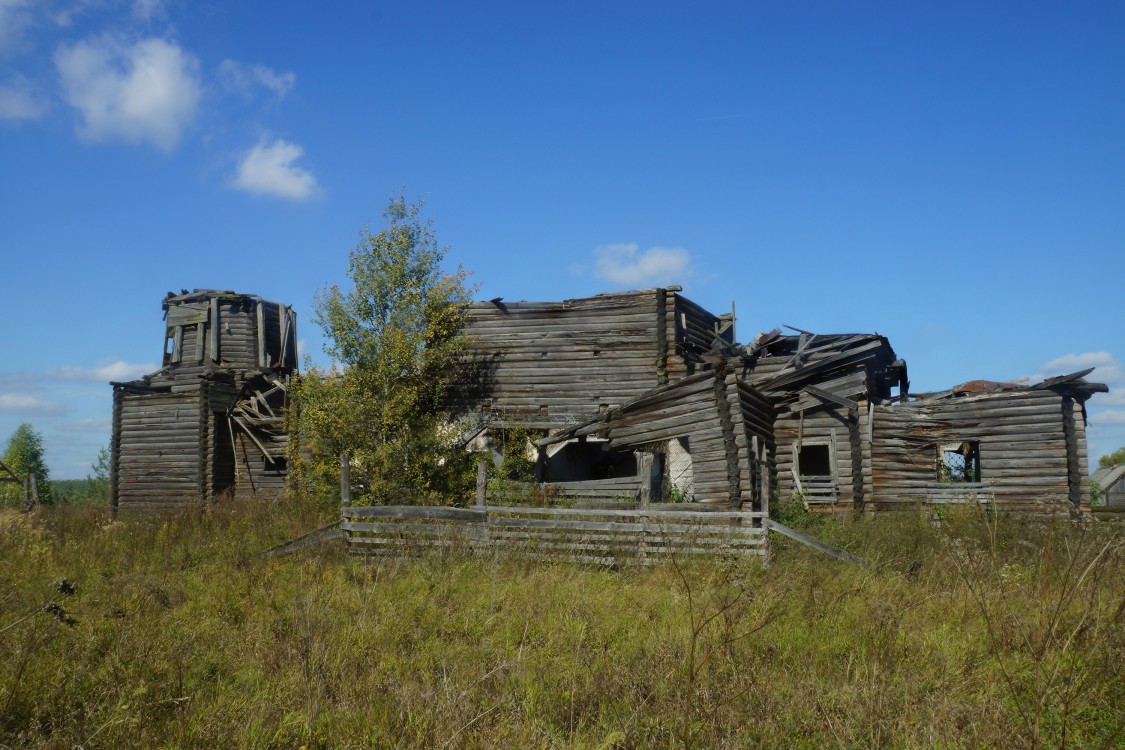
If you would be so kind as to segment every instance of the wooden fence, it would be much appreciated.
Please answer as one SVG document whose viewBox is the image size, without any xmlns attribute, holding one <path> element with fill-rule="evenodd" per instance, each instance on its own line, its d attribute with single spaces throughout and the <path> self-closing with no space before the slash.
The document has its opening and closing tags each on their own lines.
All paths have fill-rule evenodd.
<svg viewBox="0 0 1125 750">
<path fill-rule="evenodd" d="M 767 554 L 766 530 L 762 524 L 763 514 L 754 512 L 652 509 L 503 507 L 491 506 L 468 508 L 409 506 L 344 506 L 342 528 L 347 535 L 349 552 L 365 555 L 417 554 L 440 549 L 491 551 L 540 558 L 559 558 L 588 563 L 611 564 L 629 560 L 645 563 L 675 556 L 728 554 L 746 556 Z"/>
</svg>

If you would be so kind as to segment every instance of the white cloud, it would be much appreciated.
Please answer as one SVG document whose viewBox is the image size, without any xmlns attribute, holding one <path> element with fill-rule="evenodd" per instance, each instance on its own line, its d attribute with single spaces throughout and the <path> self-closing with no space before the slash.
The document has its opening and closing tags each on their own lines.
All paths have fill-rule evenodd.
<svg viewBox="0 0 1125 750">
<path fill-rule="evenodd" d="M 302 200 L 315 196 L 320 190 L 313 173 L 293 164 L 303 155 L 303 148 L 277 138 L 270 145 L 263 141 L 251 149 L 241 161 L 231 184 L 235 188 L 249 192 L 294 200 Z"/>
<path fill-rule="evenodd" d="M 119 359 L 105 361 L 93 367 L 87 368 L 67 366 L 47 371 L 47 376 L 63 380 L 101 383 L 130 381 L 152 372 L 159 368 L 153 363 L 129 363 Z"/>
<path fill-rule="evenodd" d="M 100 37 L 62 46 L 55 52 L 55 63 L 62 82 L 65 101 L 80 111 L 84 122 L 79 129 L 80 135 L 93 141 L 120 139 L 131 142 L 147 141 L 165 150 L 173 148 L 194 116 L 202 94 L 198 62 L 191 54 L 166 39 L 152 37 L 129 45 L 113 37 Z"/>
<path fill-rule="evenodd" d="M 685 280 L 692 274 L 690 254 L 682 248 L 668 248 L 656 246 L 640 251 L 636 243 L 622 243 L 602 246 L 595 250 L 594 276 L 622 285 L 633 287 L 673 283 Z"/>
<path fill-rule="evenodd" d="M 63 429 L 70 432 L 93 433 L 99 434 L 110 432 L 112 425 L 112 420 L 110 416 L 102 416 L 94 418 L 87 418 L 74 423 L 64 425 Z"/>
<path fill-rule="evenodd" d="M 34 94 L 25 79 L 18 77 L 10 84 L 0 84 L 0 120 L 31 120 L 40 118 L 49 108 L 47 103 Z"/>
<path fill-rule="evenodd" d="M 228 90 L 239 94 L 247 98 L 252 98 L 257 88 L 263 88 L 273 93 L 280 100 L 286 96 L 295 84 L 296 76 L 291 72 L 279 73 L 268 67 L 258 64 L 245 64 L 226 58 L 219 66 L 218 75 L 221 84 Z"/>
<path fill-rule="evenodd" d="M 57 414 L 68 410 L 63 405 L 50 401 L 26 394 L 10 393 L 0 393 L 0 412 L 7 412 L 38 415 Z"/>
</svg>

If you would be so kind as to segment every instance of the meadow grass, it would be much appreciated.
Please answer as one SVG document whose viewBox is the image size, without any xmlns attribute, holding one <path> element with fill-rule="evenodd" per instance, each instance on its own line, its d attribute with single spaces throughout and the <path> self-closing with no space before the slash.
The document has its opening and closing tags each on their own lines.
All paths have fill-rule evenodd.
<svg viewBox="0 0 1125 750">
<path fill-rule="evenodd" d="M 806 530 L 871 561 L 865 568 L 843 563 L 786 540 L 774 539 L 769 567 L 739 559 L 684 560 L 657 567 L 610 569 L 452 553 L 405 560 L 349 558 L 337 542 L 276 559 L 259 553 L 331 518 L 309 502 L 222 505 L 168 516 L 110 520 L 102 509 L 47 507 L 37 516 L 0 514 L 0 747 L 67 748 L 615 748 L 1120 747 L 1125 740 L 1125 569 L 1120 526 L 988 514 L 982 509 L 946 513 L 939 526 L 920 512 L 833 521 L 803 520 Z"/>
</svg>

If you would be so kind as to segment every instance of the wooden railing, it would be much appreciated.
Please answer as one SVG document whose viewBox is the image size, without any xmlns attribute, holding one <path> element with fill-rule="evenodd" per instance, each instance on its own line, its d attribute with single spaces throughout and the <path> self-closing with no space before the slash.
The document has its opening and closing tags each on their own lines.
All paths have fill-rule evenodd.
<svg viewBox="0 0 1125 750">
<path fill-rule="evenodd" d="M 718 511 L 688 510 L 553 508 L 480 506 L 472 508 L 409 506 L 344 506 L 342 527 L 347 536 L 349 552 L 365 555 L 417 554 L 432 550 L 499 551 L 515 555 L 565 559 L 587 563 L 612 564 L 627 560 L 647 562 L 675 556 L 729 554 L 742 556 L 767 554 L 767 541 L 761 513 L 724 510 Z"/>
</svg>

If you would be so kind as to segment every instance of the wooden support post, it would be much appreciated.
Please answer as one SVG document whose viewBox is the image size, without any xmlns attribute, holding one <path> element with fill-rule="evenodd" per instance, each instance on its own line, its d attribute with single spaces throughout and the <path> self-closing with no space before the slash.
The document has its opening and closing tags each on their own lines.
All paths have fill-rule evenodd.
<svg viewBox="0 0 1125 750">
<path fill-rule="evenodd" d="M 41 505 L 39 491 L 37 476 L 33 473 L 29 475 L 31 491 L 31 500 L 37 510 L 39 509 Z"/>
<path fill-rule="evenodd" d="M 664 454 L 639 454 L 639 469 L 641 476 L 641 486 L 639 494 L 639 506 L 641 511 L 647 511 L 653 495 L 654 483 L 653 484 L 654 475 L 653 466 L 657 463 L 656 458 Z M 649 517 L 643 514 L 639 520 L 642 527 L 639 540 L 639 557 L 642 563 L 647 562 L 648 530 Z"/>
<path fill-rule="evenodd" d="M 256 303 L 257 339 L 259 366 L 264 369 L 268 367 L 265 339 L 265 333 L 264 312 L 263 307 L 264 303 L 260 299 Z"/>
<path fill-rule="evenodd" d="M 220 332 L 219 328 L 220 324 L 219 301 L 218 297 L 213 297 L 210 301 L 210 359 L 217 363 L 220 359 L 219 343 L 220 337 Z"/>
<path fill-rule="evenodd" d="M 480 460 L 477 465 L 476 491 L 475 506 L 481 508 L 486 507 L 487 491 L 487 464 L 485 460 Z"/>
<path fill-rule="evenodd" d="M 177 325 L 174 330 L 173 339 L 173 348 L 171 361 L 174 363 L 178 363 L 181 361 L 183 340 L 183 325 Z"/>
<path fill-rule="evenodd" d="M 350 455 L 346 452 L 342 452 L 340 460 L 340 481 L 341 507 L 345 512 L 351 505 L 350 466 Z"/>
<path fill-rule="evenodd" d="M 641 509 L 647 509 L 652 498 L 652 489 L 653 479 L 651 469 L 654 457 L 654 454 L 644 453 L 637 454 L 638 462 L 638 467 L 641 479 L 641 484 L 638 498 L 639 504 Z"/>
<path fill-rule="evenodd" d="M 278 311 L 278 331 L 279 337 L 278 341 L 279 345 L 278 352 L 278 367 L 285 367 L 286 341 L 286 324 L 287 318 L 285 305 L 279 303 L 277 307 Z"/>
<path fill-rule="evenodd" d="M 647 486 L 647 494 L 650 501 L 654 500 L 659 503 L 664 500 L 664 492 L 663 481 L 665 462 L 665 453 L 653 453 L 651 463 L 649 464 L 647 477 L 644 480 Z"/>
</svg>

